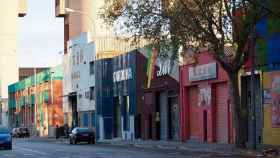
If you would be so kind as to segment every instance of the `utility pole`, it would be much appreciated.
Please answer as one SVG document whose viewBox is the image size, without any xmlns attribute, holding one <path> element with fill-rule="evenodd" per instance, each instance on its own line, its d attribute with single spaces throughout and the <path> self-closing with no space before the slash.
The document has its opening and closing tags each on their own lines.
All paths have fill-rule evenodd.
<svg viewBox="0 0 280 158">
<path fill-rule="evenodd" d="M 252 149 L 256 149 L 256 143 L 257 145 L 256 138 L 256 96 L 255 79 L 255 54 L 256 36 L 256 26 L 253 26 L 252 29 L 252 33 L 250 41 L 250 55 L 252 63 L 251 68 L 251 86 L 250 84 L 251 92 L 251 109 L 249 114 L 252 124 L 252 140 Z"/>
</svg>

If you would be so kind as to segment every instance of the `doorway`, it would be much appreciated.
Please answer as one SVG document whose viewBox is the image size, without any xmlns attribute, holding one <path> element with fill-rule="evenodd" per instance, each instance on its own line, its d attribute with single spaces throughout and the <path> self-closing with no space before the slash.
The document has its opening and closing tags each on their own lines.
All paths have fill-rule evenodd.
<svg viewBox="0 0 280 158">
<path fill-rule="evenodd" d="M 203 111 L 203 141 L 206 142 L 207 142 L 207 135 L 208 131 L 207 126 L 207 111 L 205 111 L 207 110 Z"/>
<path fill-rule="evenodd" d="M 177 96 L 173 96 L 175 97 L 168 97 L 168 139 L 171 140 L 178 140 L 179 138 L 179 133 L 178 135 L 179 127 L 179 121 L 178 123 L 179 117 L 179 111 L 177 101 Z"/>
<path fill-rule="evenodd" d="M 246 127 L 243 128 L 246 128 L 247 137 L 248 145 L 252 145 L 255 140 L 256 144 L 261 144 L 262 142 L 262 130 L 263 120 L 262 116 L 263 110 L 262 112 L 261 96 L 262 98 L 261 91 L 260 80 L 260 76 L 259 74 L 255 74 L 254 76 L 254 80 L 252 80 L 252 76 L 243 76 L 241 79 L 241 104 L 245 106 L 248 110 L 247 112 L 247 116 Z M 251 119 L 255 114 L 255 120 Z M 254 122 L 255 124 L 255 130 L 254 127 Z M 251 102 L 254 101 L 254 104 Z M 254 85 L 252 88 L 252 84 Z M 254 135 L 256 136 L 254 139 Z M 254 82 L 254 83 L 251 82 L 255 81 Z"/>
<path fill-rule="evenodd" d="M 69 101 L 72 108 L 72 127 L 77 127 L 78 125 L 78 118 L 77 103 L 77 94 L 75 91 L 74 93 L 70 93 L 69 97 Z"/>
<path fill-rule="evenodd" d="M 123 136 L 121 134 L 121 110 L 119 97 L 114 97 L 113 104 L 114 102 L 114 124 L 113 122 L 114 128 L 114 137 L 117 138 L 115 137 L 119 137 Z"/>
<path fill-rule="evenodd" d="M 156 92 L 155 98 L 156 112 L 155 120 L 156 122 L 156 140 L 160 140 L 160 133 L 161 135 L 160 131 L 160 127 L 161 129 L 160 124 L 160 93 L 158 92 Z"/>
</svg>

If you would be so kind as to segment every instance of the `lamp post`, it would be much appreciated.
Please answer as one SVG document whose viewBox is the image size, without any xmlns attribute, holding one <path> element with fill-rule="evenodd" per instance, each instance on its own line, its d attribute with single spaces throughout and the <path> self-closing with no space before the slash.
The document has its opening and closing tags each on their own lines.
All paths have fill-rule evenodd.
<svg viewBox="0 0 280 158">
<path fill-rule="evenodd" d="M 92 16 L 87 13 L 80 10 L 76 10 L 71 8 L 65 8 L 65 12 L 68 13 L 75 13 L 79 14 L 84 15 L 89 19 L 90 19 L 90 20 L 92 24 L 91 31 L 90 31 L 91 33 L 91 37 L 93 41 L 96 35 L 95 26 L 95 21 Z"/>
</svg>

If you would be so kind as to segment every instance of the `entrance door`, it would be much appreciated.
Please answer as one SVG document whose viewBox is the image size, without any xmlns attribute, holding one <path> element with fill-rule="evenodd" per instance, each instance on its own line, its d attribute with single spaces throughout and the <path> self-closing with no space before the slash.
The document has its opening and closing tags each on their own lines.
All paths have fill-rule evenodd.
<svg viewBox="0 0 280 158">
<path fill-rule="evenodd" d="M 257 145 L 258 144 L 262 143 L 262 120 L 263 122 L 262 113 L 261 99 L 260 80 L 260 76 L 255 74 L 254 79 L 254 88 L 253 90 L 251 86 L 252 84 L 252 80 L 251 76 L 246 76 L 242 77 L 241 84 L 242 89 L 241 90 L 241 101 L 242 105 L 246 106 L 248 110 L 248 118 L 246 128 L 248 127 L 247 132 L 247 138 L 249 145 L 253 145 L 254 138 L 253 137 L 254 133 L 256 135 L 255 139 Z M 255 121 L 256 125 L 256 129 L 255 130 L 253 126 L 254 122 L 253 117 L 254 112 L 253 107 L 254 106 L 255 106 L 255 116 L 256 120 Z M 254 100 L 254 105 L 252 104 L 252 96 Z M 252 95 L 252 91 L 254 92 L 254 96 Z"/>
<path fill-rule="evenodd" d="M 226 82 L 221 84 L 217 84 L 216 87 L 216 141 L 219 143 L 228 143 L 228 132 L 229 128 L 228 123 L 228 117 L 229 119 L 228 113 L 228 109 L 227 111 L 228 105 L 228 101 L 227 103 L 228 97 L 228 91 Z"/>
<path fill-rule="evenodd" d="M 156 139 L 159 140 L 160 140 L 160 93 L 158 92 L 157 91 L 155 97 L 156 112 L 156 117 L 155 115 L 156 119 L 155 117 L 156 125 Z"/>
<path fill-rule="evenodd" d="M 77 127 L 78 125 L 78 118 L 77 103 L 77 95 L 76 93 L 72 93 L 71 95 L 70 93 L 69 100 L 70 104 L 72 107 L 72 127 Z"/>
<path fill-rule="evenodd" d="M 207 118 L 207 111 L 203 111 L 203 141 L 206 142 L 207 142 L 207 138 L 208 132 L 207 127 L 208 129 Z"/>
<path fill-rule="evenodd" d="M 179 127 L 179 112 L 178 101 L 178 97 L 176 96 L 174 97 L 169 97 L 168 100 L 168 138 L 171 140 L 178 140 L 179 138 L 179 133 L 178 135 Z"/>
<path fill-rule="evenodd" d="M 190 139 L 200 140 L 200 127 L 198 126 L 202 125 L 197 121 L 201 119 L 199 119 L 197 110 L 198 104 L 198 89 L 195 85 L 195 87 L 189 87 L 187 93 L 188 93 L 188 97 L 189 115 L 189 125 Z"/>
<path fill-rule="evenodd" d="M 114 97 L 114 137 L 119 137 L 123 136 L 121 134 L 121 110 L 119 97 Z"/>
</svg>

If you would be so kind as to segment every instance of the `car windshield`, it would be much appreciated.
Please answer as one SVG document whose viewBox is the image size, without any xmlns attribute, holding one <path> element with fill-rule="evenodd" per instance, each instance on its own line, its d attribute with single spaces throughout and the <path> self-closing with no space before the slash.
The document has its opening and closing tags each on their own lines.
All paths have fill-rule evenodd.
<svg viewBox="0 0 280 158">
<path fill-rule="evenodd" d="M 0 127 L 0 134 L 5 134 L 9 133 L 9 129 L 4 127 Z"/>
</svg>

